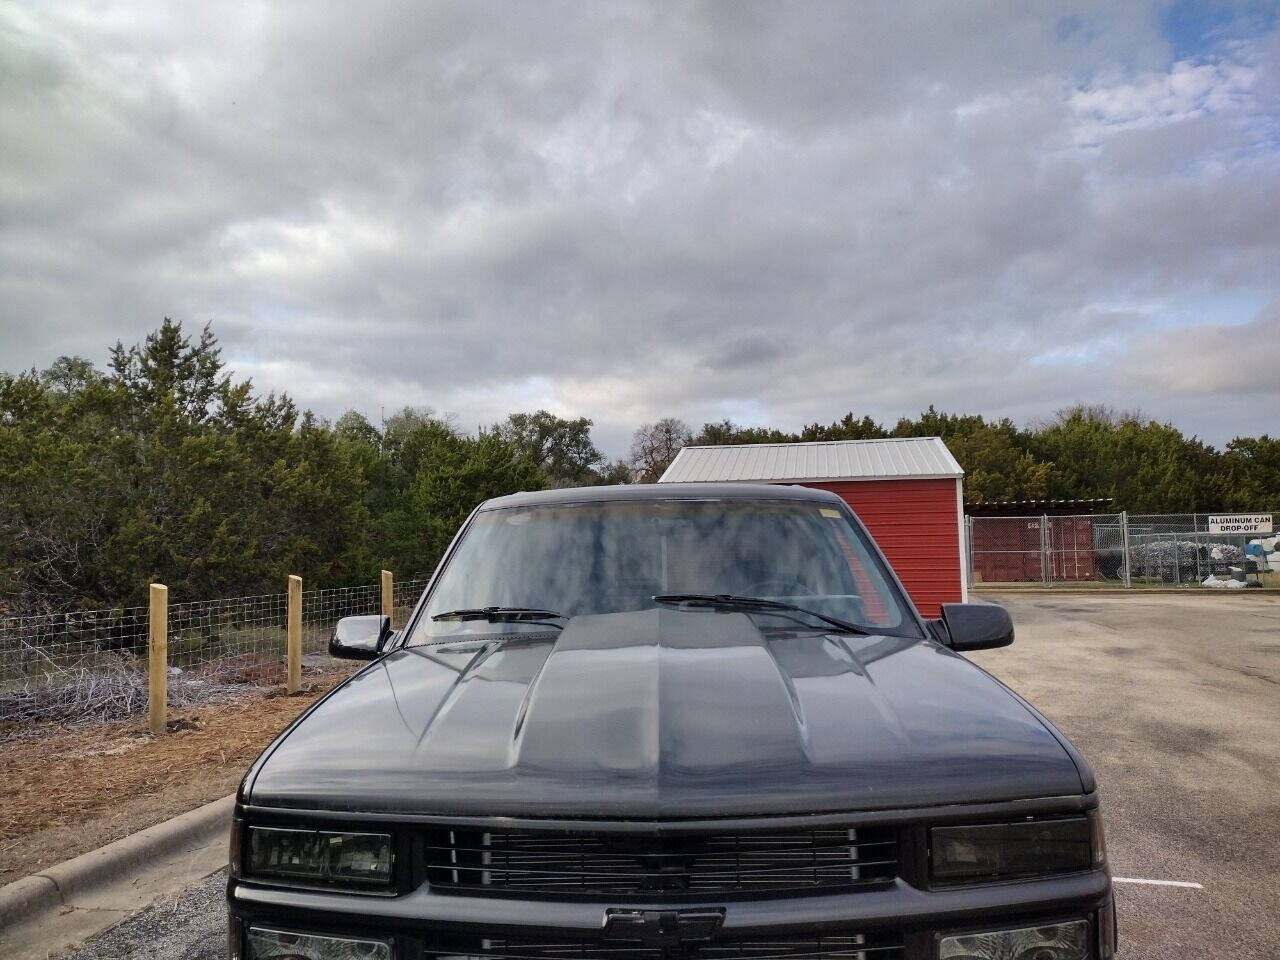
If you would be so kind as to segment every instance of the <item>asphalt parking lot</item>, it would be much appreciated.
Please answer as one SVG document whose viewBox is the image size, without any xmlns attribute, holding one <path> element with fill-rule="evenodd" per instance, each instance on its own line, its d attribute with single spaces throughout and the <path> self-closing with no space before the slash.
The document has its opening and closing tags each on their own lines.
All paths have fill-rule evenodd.
<svg viewBox="0 0 1280 960">
<path fill-rule="evenodd" d="M 1118 877 L 1199 883 L 1203 888 L 1117 884 L 1122 957 L 1146 960 L 1211 957 L 1270 960 L 1280 957 L 1280 596 L 1056 595 L 1036 594 L 991 596 L 1010 610 L 1018 637 L 1012 647 L 973 655 L 974 659 L 1032 702 L 1071 738 L 1093 765 L 1102 793 L 1113 873 Z"/>
<path fill-rule="evenodd" d="M 1273 960 L 1280 955 L 1280 654 L 1280 598 L 1239 596 L 1063 595 L 1033 593 L 988 596 L 1010 609 L 1018 632 L 1014 647 L 974 655 L 974 659 L 1025 696 L 1069 735 L 1094 766 L 1102 791 L 1113 871 L 1117 877 L 1199 886 L 1123 883 L 1117 885 L 1123 959 L 1134 960 L 1222 957 L 1234 960 Z M 151 907 L 86 945 L 73 960 L 214 960 L 226 954 L 220 873 Z"/>
</svg>

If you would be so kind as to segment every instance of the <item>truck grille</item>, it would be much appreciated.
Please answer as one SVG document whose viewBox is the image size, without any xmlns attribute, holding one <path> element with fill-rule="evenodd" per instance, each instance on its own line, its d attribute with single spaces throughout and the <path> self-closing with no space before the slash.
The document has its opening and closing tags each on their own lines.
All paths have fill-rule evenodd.
<svg viewBox="0 0 1280 960">
<path fill-rule="evenodd" d="M 673 835 L 524 830 L 443 829 L 429 832 L 426 851 L 428 882 L 435 888 L 499 894 L 548 894 L 578 896 L 747 893 L 796 893 L 884 885 L 897 877 L 897 840 L 894 828 L 861 827 L 694 835 Z"/>
<path fill-rule="evenodd" d="M 802 934 L 796 936 L 776 935 L 766 938 L 687 943 L 674 947 L 644 944 L 638 941 L 608 941 L 586 942 L 521 939 L 488 938 L 452 949 L 428 950 L 428 955 L 441 960 L 674 960 L 841 960 L 901 960 L 904 954 L 901 936 L 895 932 L 843 933 L 820 936 Z"/>
</svg>

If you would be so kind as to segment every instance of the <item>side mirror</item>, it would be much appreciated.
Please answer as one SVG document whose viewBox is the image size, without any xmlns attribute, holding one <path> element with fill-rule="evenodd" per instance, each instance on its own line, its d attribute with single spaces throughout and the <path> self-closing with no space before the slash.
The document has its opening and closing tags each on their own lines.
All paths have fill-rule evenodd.
<svg viewBox="0 0 1280 960">
<path fill-rule="evenodd" d="M 391 633 L 389 617 L 378 615 L 366 615 L 341 618 L 336 624 L 329 643 L 329 654 L 336 658 L 359 660 L 372 660 L 378 658 L 382 643 Z"/>
<path fill-rule="evenodd" d="M 942 618 L 930 622 L 934 633 L 941 641 L 957 651 L 967 651 L 1002 647 L 1010 645 L 1014 639 L 1014 628 L 1010 615 L 1005 608 L 992 604 L 967 603 L 963 604 L 942 604 Z"/>
</svg>

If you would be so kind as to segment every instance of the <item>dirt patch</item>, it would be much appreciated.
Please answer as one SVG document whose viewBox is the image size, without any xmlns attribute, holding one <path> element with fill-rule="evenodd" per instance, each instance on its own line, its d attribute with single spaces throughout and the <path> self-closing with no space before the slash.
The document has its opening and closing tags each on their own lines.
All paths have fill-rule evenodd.
<svg viewBox="0 0 1280 960">
<path fill-rule="evenodd" d="M 58 731 L 42 737 L 0 742 L 0 886 L 233 792 L 248 765 L 294 717 L 348 674 L 341 672 L 311 678 L 301 694 L 250 696 L 229 703 L 170 711 L 169 733 L 161 737 L 149 736 L 140 720 Z"/>
</svg>

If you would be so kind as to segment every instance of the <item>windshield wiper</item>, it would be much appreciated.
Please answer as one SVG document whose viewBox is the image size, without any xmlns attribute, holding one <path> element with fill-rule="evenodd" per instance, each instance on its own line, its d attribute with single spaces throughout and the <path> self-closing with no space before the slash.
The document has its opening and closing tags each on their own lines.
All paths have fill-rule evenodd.
<svg viewBox="0 0 1280 960">
<path fill-rule="evenodd" d="M 479 608 L 463 608 L 444 612 L 432 616 L 432 621 L 451 620 L 467 621 L 472 620 L 483 620 L 494 622 L 546 621 L 558 619 L 567 619 L 564 615 L 555 611 L 539 608 L 498 606 Z M 547 625 L 563 629 L 561 624 L 550 623 Z"/>
<path fill-rule="evenodd" d="M 859 625 L 794 604 L 765 598 L 741 596 L 725 594 L 662 594 L 651 597 L 656 603 L 687 604 L 702 606 L 767 611 L 771 610 L 796 612 L 811 616 L 839 629 L 843 632 L 861 635 L 870 635 L 870 631 Z"/>
</svg>

